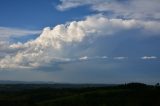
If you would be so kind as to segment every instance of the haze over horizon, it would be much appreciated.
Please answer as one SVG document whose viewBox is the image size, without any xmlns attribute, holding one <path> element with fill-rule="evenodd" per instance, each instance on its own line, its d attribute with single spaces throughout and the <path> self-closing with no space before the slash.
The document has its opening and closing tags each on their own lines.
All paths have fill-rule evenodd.
<svg viewBox="0 0 160 106">
<path fill-rule="evenodd" d="M 57 82 L 80 83 L 107 83 L 111 84 L 114 83 L 141 82 L 149 84 L 160 82 L 160 47 L 159 49 L 160 41 L 160 11 L 159 0 L 0 0 L 0 14 L 1 12 L 0 21 L 0 80 L 35 81 L 52 81 Z"/>
</svg>

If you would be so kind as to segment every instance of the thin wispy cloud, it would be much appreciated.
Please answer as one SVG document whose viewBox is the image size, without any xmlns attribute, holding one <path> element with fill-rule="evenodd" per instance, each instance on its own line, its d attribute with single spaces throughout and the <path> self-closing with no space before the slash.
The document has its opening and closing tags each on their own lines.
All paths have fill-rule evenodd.
<svg viewBox="0 0 160 106">
<path fill-rule="evenodd" d="M 126 0 L 122 1 L 116 0 L 60 0 L 61 2 L 61 4 L 57 6 L 57 9 L 61 11 L 63 11 L 80 6 L 87 5 L 89 5 L 92 10 L 102 12 L 111 12 L 112 14 L 112 16 L 120 16 L 124 18 L 141 19 L 160 19 L 160 15 L 159 11 L 160 9 L 159 5 L 160 1 L 158 0 Z"/>
<path fill-rule="evenodd" d="M 39 34 L 42 32 L 39 30 L 30 30 L 17 28 L 5 27 L 0 27 L 0 40 L 10 39 L 8 38 L 13 37 L 20 37 L 28 35 L 32 35 Z"/>
<path fill-rule="evenodd" d="M 117 60 L 121 60 L 128 59 L 128 57 L 124 57 L 120 56 L 122 57 L 114 57 L 113 59 Z"/>
<path fill-rule="evenodd" d="M 88 56 L 83 56 L 85 57 L 80 57 L 79 60 L 88 60 L 89 59 Z"/>
<path fill-rule="evenodd" d="M 155 56 L 144 56 L 142 57 L 141 58 L 141 59 L 146 60 L 153 60 L 158 58 Z"/>
</svg>

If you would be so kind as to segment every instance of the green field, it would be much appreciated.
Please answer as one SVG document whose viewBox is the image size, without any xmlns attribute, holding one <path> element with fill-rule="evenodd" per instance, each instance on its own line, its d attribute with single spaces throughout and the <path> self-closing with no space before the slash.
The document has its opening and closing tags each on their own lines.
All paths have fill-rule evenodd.
<svg viewBox="0 0 160 106">
<path fill-rule="evenodd" d="M 45 85 L 41 85 L 41 87 L 34 87 L 39 85 L 30 86 L 28 85 L 23 85 L 23 87 L 17 87 L 21 85 L 0 85 L 0 106 L 160 106 L 160 87 L 156 86 L 149 86 L 141 84 L 129 84 L 125 85 L 121 85 L 104 87 L 89 87 L 69 88 L 54 88 L 47 86 L 46 88 Z M 27 89 L 25 88 L 28 87 Z"/>
</svg>

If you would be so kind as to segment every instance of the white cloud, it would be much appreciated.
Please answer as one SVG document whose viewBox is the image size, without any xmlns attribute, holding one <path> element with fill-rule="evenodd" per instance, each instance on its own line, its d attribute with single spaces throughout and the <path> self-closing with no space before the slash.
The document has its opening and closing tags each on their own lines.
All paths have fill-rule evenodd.
<svg viewBox="0 0 160 106">
<path fill-rule="evenodd" d="M 60 3 L 57 7 L 57 9 L 63 11 L 68 9 L 73 8 L 84 5 L 90 5 L 92 10 L 99 11 L 99 12 L 108 11 L 113 13 L 113 15 L 117 16 L 121 16 L 127 18 L 135 18 L 133 19 L 145 18 L 160 19 L 160 11 L 159 13 L 160 7 L 159 5 L 160 1 L 158 0 L 126 0 L 122 1 L 118 0 L 61 0 L 61 5 Z"/>
<path fill-rule="evenodd" d="M 109 57 L 105 56 L 93 56 L 91 57 L 85 56 L 81 57 L 80 56 L 79 60 L 86 60 L 91 59 L 89 60 L 102 59 L 107 59 Z"/>
<path fill-rule="evenodd" d="M 14 28 L 4 27 L 0 27 L 0 40 L 5 40 L 10 38 L 11 37 L 19 37 L 28 35 L 39 34 L 41 33 L 41 31 L 35 30 L 30 30 L 22 29 Z"/>
<path fill-rule="evenodd" d="M 103 59 L 107 59 L 109 57 L 105 56 L 100 57 Z"/>
<path fill-rule="evenodd" d="M 85 57 L 80 57 L 79 60 L 88 60 L 88 56 L 83 56 Z"/>
<path fill-rule="evenodd" d="M 93 4 L 98 3 L 98 4 L 104 2 L 106 2 L 106 0 L 84 0 L 86 1 L 82 0 L 59 0 L 61 1 L 61 5 L 60 3 L 57 7 L 58 10 L 62 11 L 67 10 L 71 8 L 74 8 L 80 6 L 89 4 Z"/>
<path fill-rule="evenodd" d="M 155 32 L 159 32 L 160 30 L 160 23 L 155 21 L 146 21 L 148 22 L 137 20 L 133 20 L 113 19 L 109 19 L 106 17 L 102 15 L 95 15 L 93 16 L 88 16 L 85 20 L 79 21 L 74 21 L 69 23 L 63 24 L 58 25 L 52 28 L 52 29 L 48 27 L 44 29 L 42 33 L 37 39 L 24 43 L 20 43 L 12 44 L 8 46 L 9 50 L 13 50 L 17 52 L 16 53 L 4 56 L 4 58 L 0 59 L 0 68 L 14 68 L 18 67 L 23 68 L 27 68 L 25 67 L 32 68 L 42 66 L 48 64 L 52 62 L 61 61 L 69 61 L 69 59 L 72 55 L 70 54 L 74 54 L 70 50 L 70 48 L 73 44 L 82 42 L 84 39 L 94 37 L 109 36 L 119 32 L 122 31 L 133 29 L 139 29 L 144 31 L 145 32 L 149 33 L 150 31 Z M 68 54 L 66 57 L 66 52 L 70 52 Z M 150 28 L 152 25 L 152 29 Z M 102 57 L 105 58 L 107 57 Z M 123 57 L 119 58 L 120 59 Z"/>
<path fill-rule="evenodd" d="M 143 56 L 145 57 L 141 57 L 141 59 L 146 60 L 158 59 L 157 58 L 156 56 Z"/>
<path fill-rule="evenodd" d="M 123 60 L 129 58 L 127 57 L 114 57 L 115 60 Z"/>
</svg>

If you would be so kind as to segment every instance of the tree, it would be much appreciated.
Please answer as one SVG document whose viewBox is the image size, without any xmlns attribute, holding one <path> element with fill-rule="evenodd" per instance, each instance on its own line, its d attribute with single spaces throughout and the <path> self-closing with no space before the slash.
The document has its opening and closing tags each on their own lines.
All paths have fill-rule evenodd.
<svg viewBox="0 0 160 106">
<path fill-rule="evenodd" d="M 160 83 L 156 83 L 156 85 L 154 86 L 159 87 L 160 85 Z"/>
</svg>

